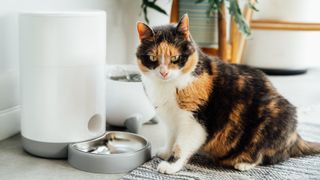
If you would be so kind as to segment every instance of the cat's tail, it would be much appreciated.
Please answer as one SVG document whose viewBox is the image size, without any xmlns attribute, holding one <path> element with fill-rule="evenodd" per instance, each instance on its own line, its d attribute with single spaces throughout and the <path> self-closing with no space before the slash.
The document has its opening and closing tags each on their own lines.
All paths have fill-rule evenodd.
<svg viewBox="0 0 320 180">
<path fill-rule="evenodd" d="M 291 147 L 289 151 L 291 157 L 299 156 L 308 155 L 320 154 L 320 143 L 306 141 L 304 140 L 297 134 L 297 137 L 295 142 Z"/>
</svg>

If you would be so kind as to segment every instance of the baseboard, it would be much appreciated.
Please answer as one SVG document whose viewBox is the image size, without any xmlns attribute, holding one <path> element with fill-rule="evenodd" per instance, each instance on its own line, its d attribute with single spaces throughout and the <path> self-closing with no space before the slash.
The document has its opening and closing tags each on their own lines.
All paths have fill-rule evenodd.
<svg viewBox="0 0 320 180">
<path fill-rule="evenodd" d="M 20 106 L 17 106 L 3 110 L 0 111 L 0 141 L 18 133 L 20 130 Z"/>
</svg>

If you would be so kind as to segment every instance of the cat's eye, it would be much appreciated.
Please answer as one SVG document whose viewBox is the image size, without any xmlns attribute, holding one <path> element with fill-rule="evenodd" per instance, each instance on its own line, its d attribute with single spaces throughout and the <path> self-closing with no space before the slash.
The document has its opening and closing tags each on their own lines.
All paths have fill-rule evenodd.
<svg viewBox="0 0 320 180">
<path fill-rule="evenodd" d="M 170 60 L 173 62 L 176 62 L 179 58 L 179 56 L 171 56 Z"/>
<path fill-rule="evenodd" d="M 157 57 L 155 56 L 150 55 L 149 58 L 150 60 L 154 62 L 157 61 Z"/>
</svg>

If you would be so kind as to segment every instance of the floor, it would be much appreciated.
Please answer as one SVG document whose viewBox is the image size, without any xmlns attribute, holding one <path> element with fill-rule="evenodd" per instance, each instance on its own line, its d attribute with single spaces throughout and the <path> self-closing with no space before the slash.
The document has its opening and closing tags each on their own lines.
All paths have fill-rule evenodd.
<svg viewBox="0 0 320 180">
<path fill-rule="evenodd" d="M 6 140 L 0 142 L 0 179 L 6 180 L 10 179 L 11 180 L 22 179 L 26 180 L 49 179 L 57 179 L 61 180 L 68 179 L 86 180 L 105 179 L 111 180 L 120 178 L 125 174 L 97 174 L 85 172 L 73 168 L 64 160 L 57 160 L 38 158 L 30 155 L 23 151 L 20 141 L 20 135 L 16 135 Z M 279 92 L 289 99 L 289 100 L 298 107 L 298 115 L 299 121 L 308 121 L 312 122 L 316 121 L 320 122 L 320 85 L 319 81 L 320 75 L 320 69 L 310 69 L 307 74 L 294 76 L 271 76 L 270 78 Z M 153 154 L 157 151 L 158 148 L 162 146 L 164 140 L 162 139 L 164 130 L 161 123 L 157 125 L 146 125 L 142 129 L 141 134 L 151 141 Z M 316 113 L 306 113 L 311 111 Z"/>
</svg>

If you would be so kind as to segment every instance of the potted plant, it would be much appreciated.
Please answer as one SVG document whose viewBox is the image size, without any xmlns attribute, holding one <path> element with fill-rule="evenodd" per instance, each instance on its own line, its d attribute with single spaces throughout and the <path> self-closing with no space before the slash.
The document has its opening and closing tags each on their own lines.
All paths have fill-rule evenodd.
<svg viewBox="0 0 320 180">
<path fill-rule="evenodd" d="M 251 34 L 250 28 L 241 12 L 240 6 L 237 0 L 196 0 L 192 1 L 188 0 L 179 0 L 179 15 L 181 16 L 185 13 L 189 13 L 190 23 L 190 30 L 193 35 L 193 37 L 198 44 L 203 47 L 216 47 L 218 43 L 218 32 L 217 25 L 218 21 L 217 14 L 222 4 L 226 4 L 229 14 L 235 21 L 238 26 L 239 31 L 247 36 Z M 157 2 L 162 2 L 164 1 L 150 0 L 142 0 L 141 8 L 147 23 L 148 22 L 158 18 L 148 17 L 148 9 L 163 15 L 167 15 L 170 11 L 163 9 L 157 5 Z M 253 1 L 248 0 L 249 7 L 255 10 L 257 10 L 251 2 Z M 153 23 L 150 24 L 153 25 Z"/>
<path fill-rule="evenodd" d="M 194 3 L 191 7 L 195 8 L 197 4 L 205 3 L 206 13 L 208 17 L 213 16 L 218 12 L 221 5 L 223 4 L 227 4 L 228 6 L 228 11 L 231 17 L 233 17 L 235 21 L 238 26 L 239 31 L 245 34 L 246 35 L 250 35 L 251 33 L 249 25 L 248 25 L 243 16 L 241 11 L 240 6 L 237 0 L 196 0 L 193 2 L 189 0 L 181 0 L 180 4 L 187 3 Z M 153 10 L 162 14 L 168 16 L 168 11 L 169 13 L 171 8 L 169 8 L 163 9 L 159 4 L 158 6 L 159 2 L 163 4 L 164 1 L 152 0 L 142 0 L 141 8 L 143 12 L 146 22 L 149 23 L 150 21 L 148 17 L 148 9 Z M 256 11 L 258 11 L 256 7 L 254 6 L 253 1 L 248 0 L 248 3 L 249 7 Z M 167 6 L 172 4 L 172 0 L 168 0 Z"/>
<path fill-rule="evenodd" d="M 251 34 L 251 31 L 249 26 L 244 17 L 240 8 L 240 4 L 239 4 L 238 0 L 196 0 L 196 3 L 202 3 L 206 1 L 208 2 L 207 14 L 210 15 L 215 13 L 218 12 L 222 4 L 228 5 L 227 6 L 227 8 L 230 15 L 235 21 L 238 26 L 239 31 L 246 35 L 247 36 Z M 252 10 L 258 11 L 258 10 L 254 5 L 252 0 L 247 0 L 247 3 Z"/>
<path fill-rule="evenodd" d="M 179 12 L 183 13 L 186 10 L 189 14 L 190 22 L 195 24 L 193 30 L 197 32 L 194 33 L 196 35 L 195 39 L 197 42 L 197 36 L 201 36 L 199 38 L 200 42 L 205 42 L 203 43 L 199 43 L 204 45 L 204 47 L 214 47 L 218 45 L 218 13 L 221 9 L 224 4 L 229 13 L 223 18 L 226 18 L 227 23 L 231 23 L 228 20 L 231 15 L 238 27 L 238 30 L 246 36 L 249 36 L 251 33 L 250 28 L 244 17 L 241 10 L 240 5 L 237 0 L 195 0 L 195 4 L 190 4 L 190 1 L 186 0 L 180 0 L 180 7 Z M 249 0 L 247 2 L 250 8 L 257 11 L 256 7 L 250 2 L 254 2 Z M 192 32 L 192 24 L 189 26 Z M 185 10 L 181 9 L 185 7 Z"/>
</svg>

